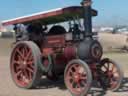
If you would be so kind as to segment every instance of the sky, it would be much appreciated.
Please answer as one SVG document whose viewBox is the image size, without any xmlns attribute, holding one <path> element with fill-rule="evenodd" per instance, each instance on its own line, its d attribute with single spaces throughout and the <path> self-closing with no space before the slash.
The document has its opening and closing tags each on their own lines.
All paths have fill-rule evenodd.
<svg viewBox="0 0 128 96">
<path fill-rule="evenodd" d="M 0 21 L 15 18 L 21 16 L 22 16 L 35 13 L 52 9 L 57 8 L 68 6 L 75 5 L 80 5 L 80 2 L 83 0 L 0 0 L 1 1 L 0 4 Z M 93 18 L 93 25 L 97 26 L 102 25 L 126 25 L 124 24 L 128 25 L 128 0 L 93 0 L 93 4 L 92 7 L 97 10 L 98 10 L 98 16 Z"/>
</svg>

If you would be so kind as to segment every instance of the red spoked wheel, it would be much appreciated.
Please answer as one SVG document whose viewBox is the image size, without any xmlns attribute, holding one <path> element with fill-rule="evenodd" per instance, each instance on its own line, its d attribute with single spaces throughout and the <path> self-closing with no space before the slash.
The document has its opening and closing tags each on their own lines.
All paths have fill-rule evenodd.
<svg viewBox="0 0 128 96">
<path fill-rule="evenodd" d="M 30 41 L 23 41 L 25 42 L 20 42 L 16 44 L 13 50 L 11 55 L 10 66 L 12 78 L 15 83 L 18 87 L 30 89 L 29 88 L 37 87 L 35 86 L 38 84 L 41 74 L 41 73 L 39 65 L 41 62 L 41 54 L 39 48 L 38 49 L 37 45 Z"/>
<path fill-rule="evenodd" d="M 87 92 L 88 92 L 91 86 L 92 80 L 92 75 L 89 67 L 88 66 L 84 61 L 80 60 L 73 60 L 71 61 L 70 61 L 66 67 L 65 71 L 64 76 L 65 83 L 68 89 L 71 93 L 73 96 L 86 96 Z"/>
<path fill-rule="evenodd" d="M 123 71 L 121 69 L 120 65 L 114 61 L 110 59 L 106 58 L 102 60 L 100 64 L 101 64 L 101 69 L 100 69 L 104 75 L 103 77 L 107 78 L 103 81 L 105 82 L 106 81 L 110 81 L 106 83 L 109 83 L 107 84 L 108 86 L 108 88 L 106 89 L 114 91 L 118 90 L 123 80 Z"/>
</svg>

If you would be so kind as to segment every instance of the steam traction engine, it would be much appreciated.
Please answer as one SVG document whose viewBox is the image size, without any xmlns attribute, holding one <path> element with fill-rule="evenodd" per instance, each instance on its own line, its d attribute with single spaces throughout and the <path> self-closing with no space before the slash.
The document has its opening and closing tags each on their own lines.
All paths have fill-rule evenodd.
<svg viewBox="0 0 128 96">
<path fill-rule="evenodd" d="M 11 55 L 10 66 L 12 77 L 15 83 L 18 87 L 25 88 L 29 89 L 37 86 L 40 79 L 44 75 L 49 79 L 55 81 L 61 76 L 64 76 L 64 80 L 67 87 L 73 96 L 85 96 L 89 90 L 92 84 L 92 80 L 96 80 L 101 86 L 104 90 L 110 90 L 114 91 L 118 89 L 120 85 L 123 78 L 123 74 L 118 64 L 112 60 L 108 58 L 101 59 L 103 53 L 102 51 L 102 47 L 98 41 L 93 38 L 94 33 L 92 31 L 92 16 L 96 16 L 98 12 L 91 8 L 91 0 L 83 0 L 82 6 L 76 6 L 65 8 L 57 9 L 49 12 L 18 18 L 11 20 L 3 21 L 3 25 L 7 25 L 11 24 L 15 25 L 15 29 L 17 38 L 17 42 L 16 42 Z M 63 22 L 65 21 L 69 21 L 69 31 L 67 32 L 64 27 L 59 25 L 55 25 L 50 29 L 48 33 L 43 32 L 48 28 L 42 27 L 42 25 L 54 24 L 55 23 Z M 84 21 L 84 30 L 79 29 L 79 24 L 74 22 L 72 25 L 70 21 L 74 21 L 74 17 L 78 17 Z M 22 24 L 27 25 L 27 34 L 23 35 L 22 28 L 17 25 L 22 23 Z M 23 39 L 24 36 L 27 36 L 27 39 Z M 42 23 L 37 23 L 37 20 Z"/>
</svg>

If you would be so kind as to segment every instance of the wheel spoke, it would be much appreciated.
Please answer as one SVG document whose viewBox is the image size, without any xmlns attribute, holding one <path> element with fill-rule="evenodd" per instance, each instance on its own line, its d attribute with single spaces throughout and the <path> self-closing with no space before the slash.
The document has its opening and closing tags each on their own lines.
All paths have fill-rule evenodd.
<svg viewBox="0 0 128 96">
<path fill-rule="evenodd" d="M 80 79 L 82 80 L 86 80 L 88 78 L 85 76 L 81 76 Z"/>
<path fill-rule="evenodd" d="M 34 70 L 28 67 L 27 66 L 27 70 L 32 73 L 34 73 Z"/>
<path fill-rule="evenodd" d="M 22 53 L 18 48 L 16 51 L 20 57 L 21 58 L 23 59 L 24 57 Z"/>
<path fill-rule="evenodd" d="M 109 61 L 107 64 L 108 69 L 109 71 L 110 65 Z"/>
<path fill-rule="evenodd" d="M 112 71 L 111 69 L 112 73 L 114 71 L 114 67 L 115 67 L 113 63 L 112 65 Z"/>
<path fill-rule="evenodd" d="M 86 74 L 83 72 L 85 72 L 84 68 L 81 66 L 79 66 L 77 70 L 78 73 L 82 75 L 82 74 Z"/>
<path fill-rule="evenodd" d="M 74 88 L 72 89 L 76 88 L 76 83 L 74 82 L 72 83 L 71 83 L 68 85 L 72 87 L 70 88 Z"/>
<path fill-rule="evenodd" d="M 28 66 L 30 67 L 30 68 L 34 70 L 34 65 L 32 64 Z"/>
<path fill-rule="evenodd" d="M 81 88 L 80 83 L 77 83 L 77 88 Z"/>
<path fill-rule="evenodd" d="M 30 61 L 28 61 L 27 64 L 32 65 L 34 61 L 32 60 Z"/>
<path fill-rule="evenodd" d="M 104 64 L 103 66 L 106 70 L 107 72 L 108 68 L 108 67 Z"/>
<path fill-rule="evenodd" d="M 111 73 L 116 74 L 119 72 L 117 70 L 114 72 Z M 118 74 L 118 75 L 119 75 L 120 74 Z"/>
<path fill-rule="evenodd" d="M 74 64 L 71 69 L 72 73 L 73 72 L 79 71 L 78 70 L 79 65 L 78 64 Z"/>
<path fill-rule="evenodd" d="M 32 74 L 33 73 L 29 72 L 29 79 L 32 80 Z"/>
<path fill-rule="evenodd" d="M 14 65 L 15 64 L 20 65 L 20 62 L 15 60 L 13 60 Z"/>
<path fill-rule="evenodd" d="M 34 61 L 33 58 L 32 54 L 26 59 L 29 61 Z"/>
<path fill-rule="evenodd" d="M 26 76 L 23 76 L 22 79 L 24 85 L 28 84 L 30 82 L 29 78 L 26 78 Z"/>
<path fill-rule="evenodd" d="M 21 70 L 19 71 L 16 73 L 15 72 L 15 76 L 17 79 L 19 75 L 20 76 L 22 72 Z"/>
<path fill-rule="evenodd" d="M 80 93 L 82 90 L 80 83 L 77 83 L 77 89 Z"/>
<path fill-rule="evenodd" d="M 27 54 L 26 59 L 27 61 L 31 56 L 31 50 L 29 50 Z"/>
<path fill-rule="evenodd" d="M 83 87 L 86 87 L 87 83 L 86 85 L 86 81 L 81 81 L 81 85 L 82 83 Z"/>
<path fill-rule="evenodd" d="M 18 57 L 18 61 L 20 62 L 24 60 L 23 59 L 20 55 L 16 56 Z"/>
<path fill-rule="evenodd" d="M 17 71 L 22 69 L 21 65 L 19 65 L 18 67 L 17 65 L 17 69 L 16 67 Z"/>
<path fill-rule="evenodd" d="M 26 49 L 22 48 L 22 53 L 25 58 L 25 50 Z"/>
<path fill-rule="evenodd" d="M 28 50 L 26 46 L 24 48 L 25 56 L 27 56 Z"/>
<path fill-rule="evenodd" d="M 73 79 L 73 77 L 72 76 L 68 76 L 67 79 L 68 80 Z"/>
<path fill-rule="evenodd" d="M 113 87 L 117 85 L 117 82 L 113 82 L 109 84 L 111 84 L 111 87 Z"/>
<path fill-rule="evenodd" d="M 69 81 L 72 79 L 73 81 L 73 76 L 70 76 L 70 74 L 67 78 L 68 82 Z"/>
<path fill-rule="evenodd" d="M 29 79 L 29 77 L 27 72 L 28 71 L 24 69 L 24 75 L 26 79 Z"/>
<path fill-rule="evenodd" d="M 72 69 L 73 68 L 69 69 L 70 70 L 66 73 L 69 75 L 68 78 L 69 76 L 72 77 L 74 73 Z"/>
<path fill-rule="evenodd" d="M 114 80 L 112 81 L 117 81 L 119 78 L 120 77 L 116 76 L 112 78 Z"/>
</svg>

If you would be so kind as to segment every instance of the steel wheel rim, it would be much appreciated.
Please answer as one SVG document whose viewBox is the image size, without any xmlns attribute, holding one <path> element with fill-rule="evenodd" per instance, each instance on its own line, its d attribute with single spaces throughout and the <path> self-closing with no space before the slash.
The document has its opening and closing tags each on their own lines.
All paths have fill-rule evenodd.
<svg viewBox="0 0 128 96">
<path fill-rule="evenodd" d="M 17 46 L 16 47 L 13 52 L 12 54 L 11 61 L 11 71 L 14 82 L 15 80 L 16 85 L 21 86 L 19 87 L 24 87 L 29 86 L 29 85 L 32 81 L 34 77 L 35 71 L 36 70 L 35 67 L 34 63 L 34 59 L 31 48 L 30 48 L 25 44 L 21 44 Z"/>
<path fill-rule="evenodd" d="M 84 91 L 88 85 L 87 84 L 87 75 L 85 74 L 87 74 L 85 69 L 84 68 L 81 64 L 71 64 L 67 70 L 66 77 L 65 78 L 67 87 L 69 87 L 67 88 L 71 90 L 70 91 L 74 94 L 78 95 L 82 93 L 83 91 L 84 93 Z"/>
<path fill-rule="evenodd" d="M 112 62 L 106 62 L 101 68 L 101 69 L 106 75 L 109 79 L 110 81 L 110 87 L 107 89 L 112 89 L 116 88 L 117 84 L 118 85 L 120 73 L 119 74 L 118 69 L 116 65 Z"/>
</svg>

